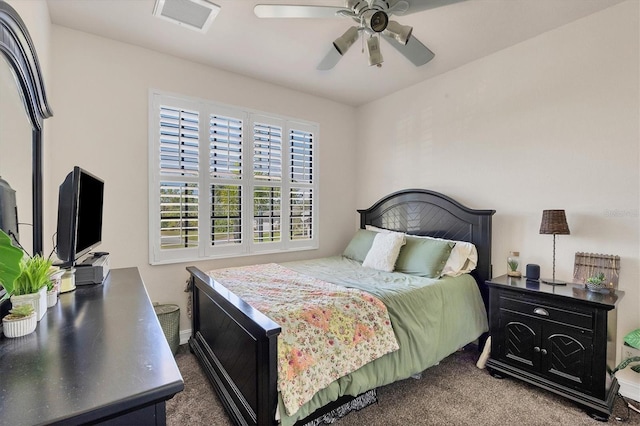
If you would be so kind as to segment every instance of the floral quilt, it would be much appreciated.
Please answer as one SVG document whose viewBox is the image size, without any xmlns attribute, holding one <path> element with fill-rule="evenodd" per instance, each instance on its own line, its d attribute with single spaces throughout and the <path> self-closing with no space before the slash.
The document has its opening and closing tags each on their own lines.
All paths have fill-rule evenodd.
<svg viewBox="0 0 640 426">
<path fill-rule="evenodd" d="M 337 379 L 388 353 L 395 351 L 399 348 L 386 307 L 379 299 L 361 290 L 339 286 L 295 272 L 277 264 L 265 264 L 245 267 L 216 270 L 208 272 L 215 280 L 280 325 L 282 330 L 278 338 L 278 386 L 287 414 L 292 415 L 318 391 Z"/>
</svg>

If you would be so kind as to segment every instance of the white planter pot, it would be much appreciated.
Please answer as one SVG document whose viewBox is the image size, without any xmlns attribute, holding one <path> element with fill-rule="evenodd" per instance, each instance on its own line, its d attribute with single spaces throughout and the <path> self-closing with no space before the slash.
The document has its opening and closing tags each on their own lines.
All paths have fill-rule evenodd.
<svg viewBox="0 0 640 426">
<path fill-rule="evenodd" d="M 20 296 L 13 295 L 10 299 L 13 307 L 29 304 L 33 307 L 36 313 L 36 317 L 37 321 L 40 321 L 46 312 L 47 308 L 47 292 L 46 287 L 42 287 L 38 293 L 34 293 L 25 295 L 18 295 Z"/>
<path fill-rule="evenodd" d="M 58 300 L 58 292 L 56 288 L 52 289 L 54 290 L 48 291 L 47 292 L 47 307 L 52 307 L 56 305 Z"/>
<path fill-rule="evenodd" d="M 3 332 L 6 337 L 11 338 L 19 337 L 24 336 L 31 333 L 35 330 L 37 323 L 36 314 L 35 312 L 25 318 L 7 320 L 5 316 L 2 321 L 3 327 Z"/>
<path fill-rule="evenodd" d="M 50 279 L 54 282 L 53 288 L 57 291 L 55 292 L 60 293 L 60 290 L 62 281 L 62 277 L 65 272 L 65 269 L 61 269 L 50 275 Z"/>
</svg>

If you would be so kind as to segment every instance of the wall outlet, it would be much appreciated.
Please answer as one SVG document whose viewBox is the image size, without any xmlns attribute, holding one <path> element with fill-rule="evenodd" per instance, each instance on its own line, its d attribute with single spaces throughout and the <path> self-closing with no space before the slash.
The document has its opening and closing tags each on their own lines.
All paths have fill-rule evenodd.
<svg viewBox="0 0 640 426">
<path fill-rule="evenodd" d="M 640 349 L 637 349 L 625 344 L 622 345 L 621 356 L 621 361 L 623 361 L 629 358 L 634 357 L 640 357 Z"/>
</svg>

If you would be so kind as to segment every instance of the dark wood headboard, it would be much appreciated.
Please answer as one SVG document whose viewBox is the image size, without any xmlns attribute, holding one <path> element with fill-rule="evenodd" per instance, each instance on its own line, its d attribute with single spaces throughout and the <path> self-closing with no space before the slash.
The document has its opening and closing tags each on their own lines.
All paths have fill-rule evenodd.
<svg viewBox="0 0 640 426">
<path fill-rule="evenodd" d="M 486 280 L 492 277 L 491 251 L 492 217 L 496 210 L 476 210 L 468 208 L 447 196 L 433 191 L 418 189 L 407 189 L 390 194 L 377 202 L 368 209 L 358 210 L 361 217 L 360 227 L 364 228 L 369 225 L 414 235 L 429 236 L 446 239 L 471 242 L 475 245 L 478 253 L 478 265 L 472 273 L 482 291 Z M 483 299 L 485 295 L 483 290 Z"/>
</svg>

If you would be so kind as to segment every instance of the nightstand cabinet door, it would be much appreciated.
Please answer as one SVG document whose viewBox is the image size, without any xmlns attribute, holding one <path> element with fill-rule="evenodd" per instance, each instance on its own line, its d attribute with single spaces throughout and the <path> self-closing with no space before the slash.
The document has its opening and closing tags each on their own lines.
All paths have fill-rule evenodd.
<svg viewBox="0 0 640 426">
<path fill-rule="evenodd" d="M 499 323 L 499 328 L 500 332 L 496 334 L 497 342 L 497 351 L 495 357 L 516 366 L 534 372 L 539 372 L 540 368 L 540 349 L 541 329 L 538 323 L 530 318 L 504 310 L 500 310 Z"/>
<path fill-rule="evenodd" d="M 549 379 L 565 386 L 587 393 L 591 392 L 592 375 L 593 333 L 585 330 L 569 326 L 561 325 L 549 321 L 500 309 L 496 348 L 496 353 L 492 356 L 514 366 Z"/>
<path fill-rule="evenodd" d="M 540 347 L 546 351 L 542 357 L 542 373 L 553 381 L 586 393 L 591 393 L 593 357 L 593 334 L 579 329 L 553 324 L 545 324 L 544 331 L 544 339 Z"/>
</svg>

